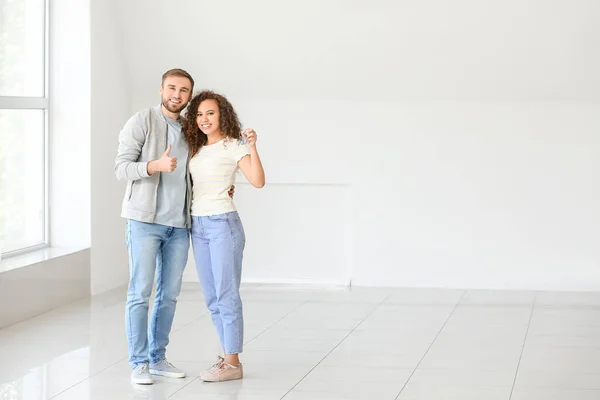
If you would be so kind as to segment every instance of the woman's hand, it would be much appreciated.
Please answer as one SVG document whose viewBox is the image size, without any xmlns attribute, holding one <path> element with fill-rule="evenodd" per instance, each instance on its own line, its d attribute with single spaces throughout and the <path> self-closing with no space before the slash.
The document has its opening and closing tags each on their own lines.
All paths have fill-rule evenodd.
<svg viewBox="0 0 600 400">
<path fill-rule="evenodd" d="M 265 176 L 261 161 L 256 146 L 257 137 L 256 132 L 252 129 L 248 128 L 243 131 L 242 134 L 245 139 L 249 154 L 243 157 L 238 161 L 238 165 L 247 179 L 254 187 L 261 188 L 265 185 Z"/>
<path fill-rule="evenodd" d="M 246 128 L 242 133 L 242 134 L 245 139 L 247 144 L 250 148 L 254 148 L 256 145 L 257 137 L 256 133 L 253 129 L 249 128 Z"/>
</svg>

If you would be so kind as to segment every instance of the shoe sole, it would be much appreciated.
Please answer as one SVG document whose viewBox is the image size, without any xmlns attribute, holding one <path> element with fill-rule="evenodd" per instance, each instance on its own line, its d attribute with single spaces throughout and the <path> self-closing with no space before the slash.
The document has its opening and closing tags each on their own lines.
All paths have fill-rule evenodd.
<svg viewBox="0 0 600 400">
<path fill-rule="evenodd" d="M 135 384 L 142 385 L 151 385 L 155 382 L 153 380 L 149 379 L 131 379 L 131 382 Z"/>
<path fill-rule="evenodd" d="M 238 380 L 243 378 L 243 376 L 239 377 L 227 379 L 217 380 L 211 380 L 203 379 L 201 376 L 200 379 L 201 380 L 205 382 L 211 383 L 224 382 L 234 380 Z"/>
<path fill-rule="evenodd" d="M 150 369 L 149 372 L 150 374 L 154 375 L 167 377 L 172 378 L 185 378 L 185 373 L 172 373 L 156 370 Z"/>
</svg>

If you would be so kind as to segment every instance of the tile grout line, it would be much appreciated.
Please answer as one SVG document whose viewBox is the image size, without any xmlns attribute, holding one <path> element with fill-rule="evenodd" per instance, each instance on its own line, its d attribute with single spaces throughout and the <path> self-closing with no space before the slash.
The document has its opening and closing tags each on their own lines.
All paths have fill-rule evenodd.
<svg viewBox="0 0 600 400">
<path fill-rule="evenodd" d="M 75 383 L 67 388 L 56 394 L 49 399 L 55 398 L 78 385 L 84 382 L 114 366 L 127 359 L 129 356 L 125 356 L 95 373 L 90 375 L 84 379 Z M 303 302 L 291 311 L 275 322 L 248 342 L 244 344 L 246 344 L 253 340 L 264 333 L 267 330 L 303 305 L 310 301 L 310 298 L 309 298 Z M 195 319 L 172 330 L 171 333 L 175 332 L 188 326 L 204 318 L 209 313 L 206 313 Z M 168 398 L 172 397 L 174 395 L 190 384 L 198 379 L 197 377 L 188 383 L 183 386 L 175 392 L 170 396 Z"/>
<path fill-rule="evenodd" d="M 244 347 L 245 346 L 260 336 L 287 317 L 288 316 L 306 304 L 310 301 L 309 297 L 296 307 L 274 322 L 266 328 L 251 339 L 244 343 Z"/>
<path fill-rule="evenodd" d="M 53 399 L 73 388 L 78 385 L 100 374 L 110 368 L 113 367 L 129 357 L 127 356 L 118 359 L 118 360 L 113 363 L 90 375 L 84 379 L 75 383 L 67 388 L 56 394 L 49 399 Z M 203 318 L 207 314 L 204 314 L 199 317 L 187 323 L 182 325 L 179 327 L 172 330 L 171 333 L 179 330 Z M 185 385 L 186 387 L 189 383 Z"/>
<path fill-rule="evenodd" d="M 171 398 L 181 391 L 182 390 L 194 382 L 195 382 L 200 378 L 198 377 L 193 377 L 195 378 L 191 380 L 173 393 L 164 399 L 166 400 Z"/>
<path fill-rule="evenodd" d="M 75 383 L 51 397 L 48 399 L 52 399 L 57 397 L 78 385 L 105 371 L 110 368 L 116 365 L 126 359 L 127 359 L 127 356 L 118 359 L 118 360 L 95 373 L 94 373 L 79 381 Z M 84 306 L 88 308 L 86 312 L 91 313 L 92 303 L 94 296 L 90 296 L 89 298 L 77 300 L 74 304 L 81 302 L 88 302 L 90 303 Z M 70 304 L 63 306 L 64 307 L 68 307 Z M 90 316 L 88 314 L 88 319 Z"/>
<path fill-rule="evenodd" d="M 531 309 L 529 320 L 522 347 L 514 377 L 509 398 L 508 400 L 511 400 L 513 395 L 514 389 L 518 375 L 519 369 L 522 359 L 523 354 L 524 352 L 528 337 L 530 328 L 533 315 L 536 306 L 537 296 L 536 292 Z"/>
<path fill-rule="evenodd" d="M 244 343 L 244 346 L 251 342 L 257 338 L 278 323 L 292 313 L 301 307 L 309 302 L 314 295 L 303 301 L 297 306 L 276 321 L 270 325 L 261 332 L 248 341 Z M 183 389 L 199 379 L 199 377 L 197 377 L 179 389 L 168 397 L 166 398 L 168 399 L 172 398 L 176 394 L 183 390 Z"/>
<path fill-rule="evenodd" d="M 208 315 L 209 315 L 209 312 L 205 312 L 205 313 L 194 319 L 171 330 L 169 336 L 170 337 L 172 332 L 173 333 L 176 332 L 195 323 L 199 321 Z"/>
<path fill-rule="evenodd" d="M 116 365 L 124 360 L 128 358 L 129 357 L 125 357 L 121 358 L 115 362 L 95 373 L 90 375 L 84 379 L 75 383 L 67 388 L 58 393 L 51 397 L 49 398 L 51 399 L 55 398 L 78 385 L 90 379 L 95 376 L 100 374 L 110 368 Z"/>
<path fill-rule="evenodd" d="M 420 365 L 430 350 L 433 345 L 436 341 L 446 325 L 462 301 L 468 290 L 464 290 L 461 296 L 439 330 L 435 337 L 425 352 L 404 384 L 396 396 L 394 400 L 398 400 L 398 399 L 402 392 L 406 387 L 408 383 L 412 378 Z"/>
<path fill-rule="evenodd" d="M 295 387 L 297 387 L 314 369 L 338 347 L 367 319 L 370 316 L 391 297 L 394 293 L 390 293 L 378 304 L 349 332 L 343 337 L 337 345 L 336 345 L 324 356 L 291 388 L 282 396 L 280 400 L 284 399 L 287 395 L 293 391 Z"/>
</svg>

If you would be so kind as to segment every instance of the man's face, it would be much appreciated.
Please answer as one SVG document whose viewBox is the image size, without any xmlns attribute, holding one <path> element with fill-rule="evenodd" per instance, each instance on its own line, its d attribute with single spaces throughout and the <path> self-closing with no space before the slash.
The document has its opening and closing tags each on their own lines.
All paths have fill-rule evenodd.
<svg viewBox="0 0 600 400">
<path fill-rule="evenodd" d="M 170 76 L 166 78 L 161 86 L 160 91 L 162 105 L 169 111 L 173 113 L 180 113 L 187 105 L 190 99 L 191 93 L 191 84 L 190 80 L 184 77 L 174 76 Z"/>
</svg>

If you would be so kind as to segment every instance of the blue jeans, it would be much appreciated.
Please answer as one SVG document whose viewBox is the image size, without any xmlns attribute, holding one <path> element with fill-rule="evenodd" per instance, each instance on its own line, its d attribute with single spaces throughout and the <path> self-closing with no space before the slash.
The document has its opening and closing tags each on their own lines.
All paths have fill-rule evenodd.
<svg viewBox="0 0 600 400">
<path fill-rule="evenodd" d="M 237 354 L 242 352 L 243 346 L 243 315 L 242 304 L 239 292 L 241 277 L 242 260 L 245 243 L 245 236 L 242 224 L 237 212 L 230 212 L 212 216 L 192 217 L 192 242 L 197 271 L 206 304 L 209 310 L 222 346 L 226 354 Z"/>
<path fill-rule="evenodd" d="M 171 227 L 131 220 L 127 220 L 126 230 L 127 246 L 129 257 L 130 277 L 127 296 L 126 313 L 126 325 L 129 355 L 129 362 L 132 367 L 145 363 L 155 363 L 164 359 L 174 316 L 178 296 L 181 289 L 183 272 L 187 262 L 189 247 L 189 229 Z M 149 330 L 148 323 L 149 300 L 152 289 L 156 271 L 156 292 Z"/>
</svg>

